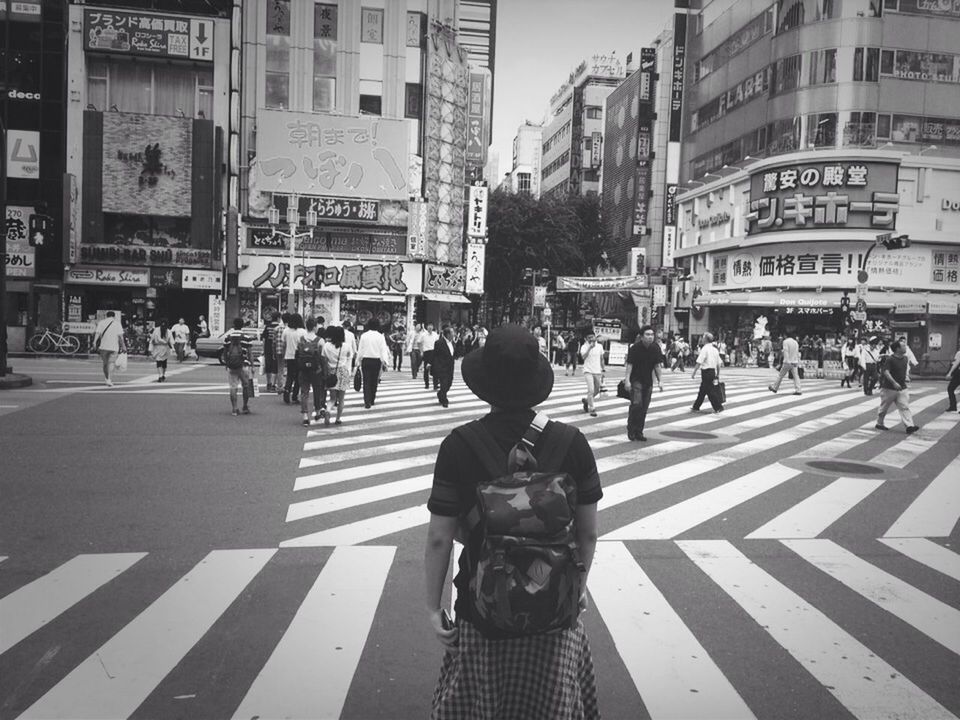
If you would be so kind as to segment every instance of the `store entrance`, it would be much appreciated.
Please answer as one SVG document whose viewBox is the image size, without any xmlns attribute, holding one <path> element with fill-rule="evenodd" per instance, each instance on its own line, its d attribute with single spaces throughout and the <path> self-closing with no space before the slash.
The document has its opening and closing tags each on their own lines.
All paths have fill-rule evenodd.
<svg viewBox="0 0 960 720">
<path fill-rule="evenodd" d="M 158 298 L 157 309 L 154 319 L 158 322 L 162 319 L 166 319 L 170 325 L 174 324 L 182 317 L 192 330 L 196 326 L 200 315 L 208 316 L 209 292 L 204 290 L 182 289 L 172 289 L 160 290 L 164 294 Z"/>
</svg>

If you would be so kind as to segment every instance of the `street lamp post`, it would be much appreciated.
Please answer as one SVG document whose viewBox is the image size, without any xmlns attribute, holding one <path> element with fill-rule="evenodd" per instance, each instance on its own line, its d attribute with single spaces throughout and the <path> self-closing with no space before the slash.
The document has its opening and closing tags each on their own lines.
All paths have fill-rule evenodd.
<svg viewBox="0 0 960 720">
<path fill-rule="evenodd" d="M 287 234 L 275 228 L 279 223 L 279 211 L 275 206 L 268 209 L 268 220 L 273 234 L 290 239 L 289 251 L 290 269 L 288 277 L 288 311 L 295 306 L 298 311 L 302 311 L 302 302 L 297 304 L 294 287 L 294 270 L 296 262 L 296 242 L 298 238 L 312 237 L 312 229 L 316 226 L 318 218 L 316 210 L 312 207 L 306 214 L 306 223 L 311 229 L 303 233 L 297 232 L 299 225 L 298 196 L 294 195 L 288 197 L 287 215 L 286 220 L 290 230 Z"/>
</svg>

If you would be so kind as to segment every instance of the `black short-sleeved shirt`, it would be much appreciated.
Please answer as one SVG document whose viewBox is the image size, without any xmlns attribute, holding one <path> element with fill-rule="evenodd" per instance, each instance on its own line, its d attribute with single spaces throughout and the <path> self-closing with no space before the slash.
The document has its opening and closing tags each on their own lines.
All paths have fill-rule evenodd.
<svg viewBox="0 0 960 720">
<path fill-rule="evenodd" d="M 434 514 L 453 517 L 464 517 L 476 504 L 476 488 L 479 483 L 490 479 L 482 464 L 473 451 L 457 433 L 451 433 L 442 443 L 436 461 L 431 495 L 428 502 L 428 510 Z M 583 434 L 577 430 L 559 470 L 570 474 L 577 484 L 578 505 L 596 504 L 603 495 L 593 452 Z M 532 410 L 490 413 L 479 420 L 506 453 L 521 439 L 536 414 Z M 467 539 L 467 551 L 461 554 L 459 571 L 455 579 L 458 595 L 456 609 L 457 616 L 469 619 L 469 606 L 467 602 L 471 569 L 468 564 L 468 555 L 476 558 L 481 540 L 477 532 Z M 543 446 L 545 437 L 540 437 L 534 449 L 534 456 Z M 549 426 L 543 435 L 550 432 Z"/>
<path fill-rule="evenodd" d="M 908 366 L 908 359 L 906 355 L 902 356 L 888 355 L 885 361 L 885 368 L 901 388 L 906 387 L 906 377 Z M 880 379 L 880 387 L 887 389 L 896 389 L 887 379 L 885 372 Z"/>
<path fill-rule="evenodd" d="M 648 347 L 641 342 L 636 342 L 629 348 L 626 359 L 627 364 L 631 365 L 631 373 L 630 378 L 631 382 L 638 381 L 652 386 L 654 369 L 662 364 L 665 358 L 658 343 L 654 342 Z"/>
</svg>

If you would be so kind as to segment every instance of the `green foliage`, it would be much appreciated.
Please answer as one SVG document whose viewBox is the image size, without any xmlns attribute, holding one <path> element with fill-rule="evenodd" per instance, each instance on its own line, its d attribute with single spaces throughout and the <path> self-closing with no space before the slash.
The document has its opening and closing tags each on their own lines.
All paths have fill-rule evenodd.
<svg viewBox="0 0 960 720">
<path fill-rule="evenodd" d="M 513 194 L 499 189 L 490 194 L 488 209 L 488 235 L 485 284 L 488 302 L 498 307 L 500 315 L 517 319 L 528 312 L 530 282 L 523 279 L 524 268 L 549 268 L 552 277 L 559 275 L 593 275 L 597 267 L 604 264 L 603 253 L 611 247 L 601 224 L 599 199 L 595 196 L 581 197 L 537 198 L 525 193 Z"/>
</svg>

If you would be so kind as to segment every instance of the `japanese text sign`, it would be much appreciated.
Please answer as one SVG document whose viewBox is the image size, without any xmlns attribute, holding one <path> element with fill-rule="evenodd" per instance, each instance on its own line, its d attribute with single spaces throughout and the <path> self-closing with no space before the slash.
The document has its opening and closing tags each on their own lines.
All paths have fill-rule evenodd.
<svg viewBox="0 0 960 720">
<path fill-rule="evenodd" d="M 469 243 L 467 246 L 466 279 L 465 292 L 468 294 L 483 294 L 484 290 L 485 258 L 485 252 L 486 246 L 479 243 Z"/>
<path fill-rule="evenodd" d="M 765 168 L 751 175 L 750 199 L 745 216 L 748 235 L 764 232 L 828 228 L 895 229 L 899 203 L 897 188 L 899 164 L 892 162 L 826 161 Z"/>
<path fill-rule="evenodd" d="M 84 9 L 84 46 L 85 50 L 155 57 L 169 57 L 189 59 L 197 61 L 213 62 L 213 20 L 186 16 L 153 14 L 140 12 L 99 9 Z"/>
<path fill-rule="evenodd" d="M 469 238 L 485 238 L 487 234 L 487 221 L 488 187 L 485 185 L 475 185 L 469 187 L 469 198 L 468 221 L 467 233 Z"/>
<path fill-rule="evenodd" d="M 685 46 L 687 23 L 687 14 L 676 13 L 674 19 L 674 43 L 673 64 L 671 74 L 669 142 L 679 142 L 681 130 L 685 61 Z"/>
<path fill-rule="evenodd" d="M 308 259 L 302 263 L 291 264 L 277 258 L 251 257 L 249 266 L 241 270 L 239 281 L 241 287 L 288 290 L 292 279 L 294 289 L 333 291 L 374 291 L 382 293 L 420 293 L 420 265 L 400 262 L 372 263 L 341 261 L 312 261 Z"/>
<path fill-rule="evenodd" d="M 475 165 L 480 165 L 484 164 L 486 146 L 484 128 L 485 104 L 487 76 L 483 73 L 471 72 L 469 78 L 468 114 L 467 161 Z"/>
<path fill-rule="evenodd" d="M 373 228 L 369 230 L 357 228 L 340 228 L 323 226 L 311 229 L 309 236 L 305 234 L 298 237 L 296 248 L 297 252 L 340 253 L 352 255 L 374 255 L 378 256 L 406 254 L 406 234 L 402 228 Z M 284 235 L 268 227 L 247 226 L 247 247 L 251 249 L 289 249 L 289 239 Z"/>
<path fill-rule="evenodd" d="M 931 283 L 938 287 L 952 286 L 954 290 L 960 289 L 960 280 L 957 279 L 960 272 L 960 248 L 952 248 L 947 250 L 937 249 L 932 250 L 932 260 Z"/>
<path fill-rule="evenodd" d="M 423 291 L 427 293 L 463 293 L 465 288 L 466 270 L 461 266 L 446 266 L 428 263 L 424 265 Z"/>
<path fill-rule="evenodd" d="M 263 190 L 282 193 L 329 194 L 350 198 L 367 198 L 407 200 L 409 192 L 407 177 L 408 159 L 408 135 L 406 121 L 373 117 L 348 117 L 260 109 L 258 116 L 257 149 L 259 174 Z"/>
</svg>

